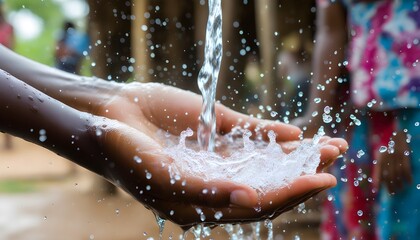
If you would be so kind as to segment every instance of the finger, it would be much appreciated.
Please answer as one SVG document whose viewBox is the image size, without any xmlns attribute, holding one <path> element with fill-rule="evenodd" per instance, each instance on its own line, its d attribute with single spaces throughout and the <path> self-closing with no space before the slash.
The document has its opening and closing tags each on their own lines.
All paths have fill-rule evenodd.
<svg viewBox="0 0 420 240">
<path fill-rule="evenodd" d="M 285 202 L 289 199 L 296 196 L 300 196 L 313 190 L 320 189 L 324 189 L 332 187 L 336 185 L 336 179 L 333 175 L 326 173 L 318 173 L 320 174 L 308 175 L 304 175 L 297 178 L 287 186 L 282 188 L 271 191 L 265 194 L 261 202 L 261 208 L 263 209 L 268 208 L 272 205 L 281 204 L 279 203 Z"/>
<path fill-rule="evenodd" d="M 320 163 L 317 169 L 317 171 L 321 171 L 325 168 L 331 165 L 334 161 L 340 155 L 340 151 L 336 146 L 330 145 L 325 145 L 320 148 Z"/>
<path fill-rule="evenodd" d="M 257 192 L 250 187 L 245 185 L 226 180 L 214 180 L 208 181 L 199 176 L 194 176 L 189 173 L 180 172 L 178 173 L 174 173 L 174 165 L 168 164 L 162 168 L 161 163 L 164 162 L 171 162 L 165 154 L 160 156 L 153 156 L 153 159 L 160 159 L 159 163 L 151 167 L 147 167 L 149 172 L 155 176 L 157 180 L 149 181 L 149 185 L 154 191 L 150 192 L 157 198 L 170 199 L 174 201 L 183 201 L 198 205 L 210 207 L 226 207 L 232 205 L 251 208 L 257 204 L 258 198 Z"/>
<path fill-rule="evenodd" d="M 319 142 L 320 146 L 321 146 L 319 150 L 321 155 L 320 160 L 320 164 L 317 170 L 318 172 L 327 167 L 331 165 L 347 148 L 347 143 L 344 139 L 336 138 L 322 137 Z M 310 144 L 314 139 L 305 139 L 302 141 L 292 141 L 281 143 L 282 150 L 286 153 L 289 153 L 295 150 L 303 144 Z"/>
<path fill-rule="evenodd" d="M 333 175 L 321 173 L 323 174 L 307 175 L 299 177 L 288 185 L 280 188 L 271 190 L 260 196 L 259 205 L 254 209 L 248 209 L 234 206 L 226 213 L 224 213 L 224 219 L 219 219 L 222 221 L 229 221 L 234 219 L 242 221 L 246 221 L 264 218 L 267 218 L 274 215 L 278 211 L 283 211 L 300 203 L 321 190 L 335 186 L 336 180 Z"/>
<path fill-rule="evenodd" d="M 317 171 L 320 171 L 325 168 L 333 164 L 334 161 L 342 154 L 348 149 L 348 145 L 346 141 L 344 139 L 340 138 L 324 138 L 326 137 L 322 138 L 320 142 L 321 146 L 320 150 L 321 156 L 321 161 Z"/>
<path fill-rule="evenodd" d="M 199 206 L 193 206 L 184 202 L 180 203 L 168 202 L 159 199 L 151 206 L 156 209 L 160 209 L 160 213 L 164 217 L 171 220 L 187 229 L 191 226 L 200 223 L 212 224 L 216 223 L 231 223 L 255 221 L 265 218 L 269 218 L 291 209 L 298 204 L 304 201 L 320 191 L 333 186 L 337 183 L 335 179 L 331 174 L 318 174 L 309 176 L 302 176 L 288 186 L 268 192 L 261 197 L 261 205 L 257 209 L 234 206 L 227 208 L 211 208 Z"/>
<path fill-rule="evenodd" d="M 277 217 L 283 213 L 293 209 L 295 207 L 301 203 L 305 202 L 307 200 L 316 195 L 326 189 L 316 189 L 303 195 L 295 199 L 291 199 L 289 204 L 285 204 L 287 205 L 282 209 L 278 209 L 275 214 L 270 217 L 270 219 L 273 219 Z"/>
<path fill-rule="evenodd" d="M 326 144 L 332 145 L 338 148 L 340 152 L 340 154 L 342 154 L 348 150 L 348 144 L 346 140 L 342 138 L 333 138 L 326 140 Z"/>
</svg>

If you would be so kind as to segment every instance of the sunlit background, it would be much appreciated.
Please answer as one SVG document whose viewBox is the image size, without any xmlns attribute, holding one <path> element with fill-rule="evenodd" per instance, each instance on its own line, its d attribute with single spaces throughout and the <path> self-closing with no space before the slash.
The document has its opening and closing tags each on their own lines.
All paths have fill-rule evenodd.
<svg viewBox="0 0 420 240">
<path fill-rule="evenodd" d="M 64 20 L 72 20 L 79 28 L 86 29 L 86 17 L 89 12 L 88 4 L 83 0 L 5 0 L 5 11 L 7 14 L 7 19 L 13 26 L 15 31 L 16 39 L 15 51 L 25 56 L 45 64 L 53 65 L 53 53 L 55 44 L 63 24 Z"/>
</svg>

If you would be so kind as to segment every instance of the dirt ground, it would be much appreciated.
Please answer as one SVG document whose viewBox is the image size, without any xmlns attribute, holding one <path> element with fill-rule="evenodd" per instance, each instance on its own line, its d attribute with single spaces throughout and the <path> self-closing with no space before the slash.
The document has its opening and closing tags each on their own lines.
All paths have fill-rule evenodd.
<svg viewBox="0 0 420 240">
<path fill-rule="evenodd" d="M 17 138 L 13 138 L 13 148 L 9 150 L 4 150 L 4 136 L 0 133 L 0 239 L 11 240 L 50 240 L 56 239 L 67 240 L 88 240 L 97 239 L 104 240 L 159 239 L 159 230 L 152 212 L 146 209 L 139 203 L 123 192 L 119 192 L 112 196 L 106 196 L 95 190 L 95 183 L 99 182 L 97 176 L 42 148 Z M 277 219 L 274 228 L 274 239 L 318 239 L 318 218 L 301 220 L 301 216 L 296 217 L 296 213 L 291 212 Z M 167 221 L 165 226 L 162 239 L 178 239 L 183 232 L 175 225 Z M 211 239 L 228 239 L 228 236 L 223 229 L 217 228 L 212 231 Z M 188 234 L 188 239 L 193 239 L 192 234 Z"/>
</svg>

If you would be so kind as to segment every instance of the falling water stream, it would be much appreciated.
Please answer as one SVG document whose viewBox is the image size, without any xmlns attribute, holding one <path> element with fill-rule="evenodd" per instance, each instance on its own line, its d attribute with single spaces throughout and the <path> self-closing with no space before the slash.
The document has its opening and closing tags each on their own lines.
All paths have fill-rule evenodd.
<svg viewBox="0 0 420 240">
<path fill-rule="evenodd" d="M 217 82 L 221 64 L 223 47 L 222 46 L 222 17 L 221 0 L 208 0 L 209 11 L 209 15 L 206 30 L 206 37 L 204 53 L 204 62 L 198 76 L 197 82 L 203 98 L 203 103 L 198 130 L 198 139 L 199 145 L 202 150 L 213 151 L 216 132 L 215 99 Z"/>
</svg>

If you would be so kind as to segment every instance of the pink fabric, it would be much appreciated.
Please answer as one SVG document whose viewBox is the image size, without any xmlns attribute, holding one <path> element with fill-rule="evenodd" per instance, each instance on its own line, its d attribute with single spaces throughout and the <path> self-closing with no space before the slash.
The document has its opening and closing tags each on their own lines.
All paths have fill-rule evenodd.
<svg viewBox="0 0 420 240">
<path fill-rule="evenodd" d="M 11 48 L 13 43 L 13 28 L 10 24 L 4 23 L 2 24 L 0 24 L 0 44 L 1 44 L 9 48 Z"/>
</svg>

